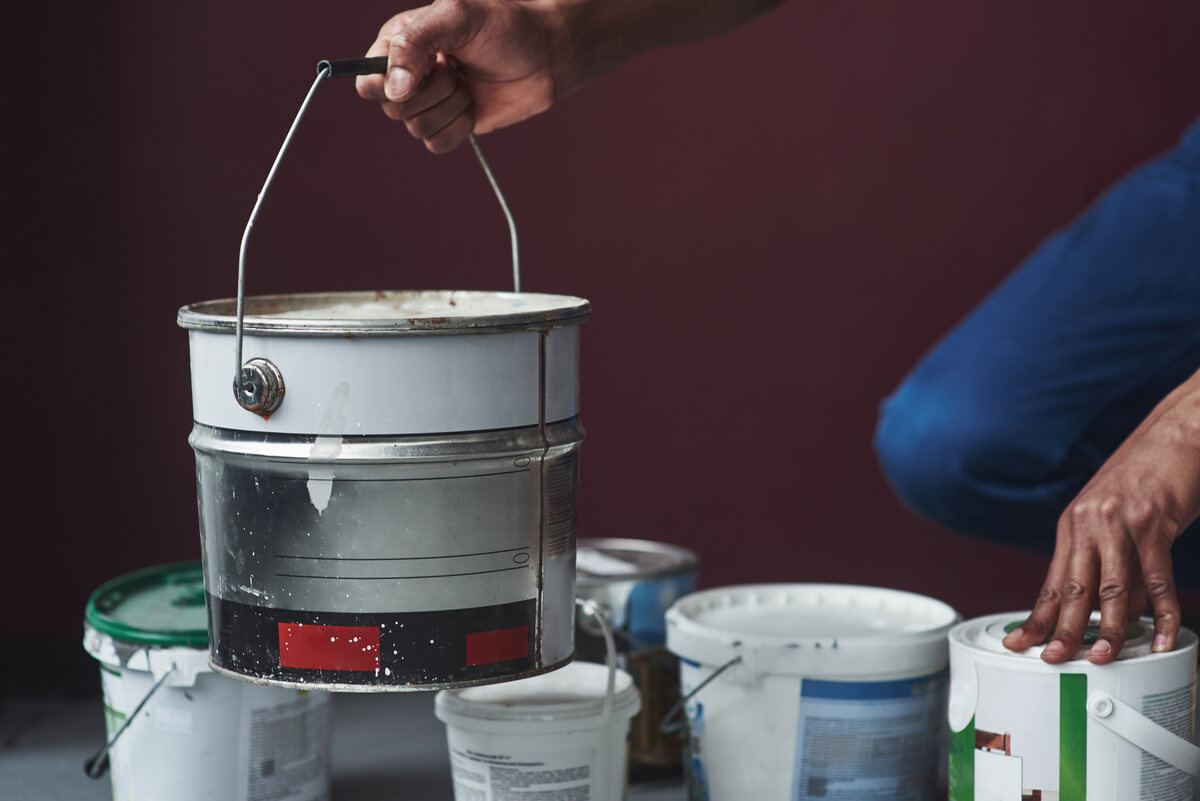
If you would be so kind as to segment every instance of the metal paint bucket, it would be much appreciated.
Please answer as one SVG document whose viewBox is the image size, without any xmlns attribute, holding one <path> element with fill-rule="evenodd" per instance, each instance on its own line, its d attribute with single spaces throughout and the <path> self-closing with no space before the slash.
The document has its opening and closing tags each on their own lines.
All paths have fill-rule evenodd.
<svg viewBox="0 0 1200 801">
<path fill-rule="evenodd" d="M 619 664 L 632 675 L 642 697 L 642 710 L 631 723 L 630 759 L 639 765 L 677 769 L 682 763 L 684 738 L 681 732 L 662 733 L 660 723 L 679 697 L 678 661 L 666 648 L 666 610 L 678 599 L 695 590 L 698 560 L 694 552 L 678 546 L 643 540 L 619 538 L 579 539 L 576 561 L 576 597 L 595 602 L 607 617 L 616 638 Z M 605 642 L 582 612 L 576 620 L 578 658 L 602 663 L 605 659 Z"/>
<path fill-rule="evenodd" d="M 255 393 L 283 398 L 276 409 L 253 414 L 231 397 L 228 369 L 235 358 L 235 301 L 210 301 L 181 308 L 178 321 L 189 333 L 195 426 L 189 440 L 196 453 L 200 522 L 212 636 L 212 664 L 219 672 L 268 684 L 341 690 L 434 689 L 518 678 L 557 668 L 572 657 L 578 450 L 584 434 L 578 414 L 578 327 L 590 314 L 586 300 L 528 292 L 407 291 L 247 297 L 243 340 Z"/>
<path fill-rule="evenodd" d="M 1152 798 L 1156 801 L 1192 801 L 1194 777 L 1200 774 L 1200 750 L 1193 745 L 1197 635 L 1181 630 L 1174 652 L 1152 654 L 1153 621 L 1147 618 L 1130 625 L 1127 643 L 1115 662 L 1099 667 L 1084 658 L 1098 630 L 1098 616 L 1087 634 L 1084 647 L 1069 662 L 1054 666 L 1040 660 L 1041 645 L 1016 654 L 1002 647 L 1002 637 L 1026 619 L 1029 613 L 1015 612 L 977 618 L 960 624 L 950 632 L 949 783 L 951 801 L 1121 801 Z"/>
<path fill-rule="evenodd" d="M 945 733 L 940 723 L 946 708 L 947 633 L 959 616 L 941 601 L 906 592 L 871 587 L 811 584 L 765 584 L 707 590 L 684 597 L 667 611 L 667 647 L 681 659 L 681 681 L 689 732 L 687 790 L 690 801 L 794 801 L 811 798 L 840 801 L 876 798 L 892 801 L 934 801 L 944 787 Z"/>
<path fill-rule="evenodd" d="M 147 799 L 257 801 L 284 797 L 298 801 L 324 801 L 329 798 L 330 715 L 328 694 L 258 686 L 215 675 L 207 666 L 207 637 L 202 575 L 199 563 L 185 563 L 142 570 L 108 582 L 93 593 L 86 607 L 84 646 L 100 665 L 108 743 L 87 765 L 89 775 L 99 779 L 110 765 L 114 800 Z"/>
</svg>

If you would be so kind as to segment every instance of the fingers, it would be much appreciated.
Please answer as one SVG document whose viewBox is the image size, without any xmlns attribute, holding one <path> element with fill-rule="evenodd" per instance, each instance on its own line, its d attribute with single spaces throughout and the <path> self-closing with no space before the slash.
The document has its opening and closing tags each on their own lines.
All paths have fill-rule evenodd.
<svg viewBox="0 0 1200 801">
<path fill-rule="evenodd" d="M 1170 651 L 1174 648 L 1181 623 L 1181 611 L 1174 579 L 1169 542 L 1157 537 L 1138 538 L 1138 555 L 1141 562 L 1146 591 L 1154 618 L 1155 632 L 1152 648 L 1154 652 Z"/>
<path fill-rule="evenodd" d="M 1100 554 L 1100 579 L 1098 594 L 1101 616 L 1098 636 L 1088 651 L 1087 659 L 1094 664 L 1105 664 L 1114 660 L 1125 645 L 1129 611 L 1133 595 L 1132 586 L 1141 579 L 1133 570 L 1135 560 L 1133 549 L 1121 531 L 1121 536 L 1108 541 L 1111 545 Z"/>
<path fill-rule="evenodd" d="M 444 54 L 468 43 L 478 32 L 468 23 L 468 6 L 461 0 L 438 0 L 433 5 L 400 14 L 393 18 L 381 29 L 379 38 L 366 53 L 368 57 L 387 56 L 389 61 L 387 75 L 358 76 L 355 87 L 362 98 L 380 102 L 385 115 L 394 120 L 403 122 L 414 137 L 424 140 L 427 148 L 434 153 L 445 153 L 457 147 L 474 130 L 475 120 L 470 92 L 454 62 Z"/>
<path fill-rule="evenodd" d="M 390 37 L 387 50 L 388 64 L 385 92 L 387 99 L 397 103 L 408 100 L 424 82 L 439 53 L 451 53 L 463 47 L 479 32 L 471 20 L 470 7 L 464 0 L 437 0 L 432 4 L 405 17 Z"/>
<path fill-rule="evenodd" d="M 1066 580 L 1071 548 L 1070 530 L 1065 522 L 1060 522 L 1055 551 L 1044 583 L 1035 606 L 1026 620 L 1004 638 L 1003 645 L 1011 650 L 1020 651 L 1043 643 L 1049 637 L 1057 622 L 1061 606 L 1061 588 Z"/>
<path fill-rule="evenodd" d="M 457 69 L 444 56 L 440 56 L 422 89 L 405 102 L 382 102 L 383 111 L 391 119 L 403 122 L 412 136 L 424 140 L 427 148 L 433 153 L 445 153 L 457 147 L 474 129 L 475 119 L 470 95 Z"/>
<path fill-rule="evenodd" d="M 1060 587 L 1061 603 L 1057 624 L 1054 633 L 1042 652 L 1042 660 L 1056 665 L 1069 660 L 1080 648 L 1089 622 L 1096 591 L 1095 580 L 1100 568 L 1098 554 L 1094 549 L 1080 543 L 1077 538 L 1073 538 L 1066 579 Z"/>
</svg>

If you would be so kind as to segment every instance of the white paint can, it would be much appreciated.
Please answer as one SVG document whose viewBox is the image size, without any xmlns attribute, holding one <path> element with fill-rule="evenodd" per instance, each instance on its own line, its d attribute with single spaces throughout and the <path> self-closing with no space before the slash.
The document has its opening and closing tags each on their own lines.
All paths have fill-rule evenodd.
<svg viewBox="0 0 1200 801">
<path fill-rule="evenodd" d="M 144 799 L 258 801 L 329 801 L 330 704 L 328 694 L 268 687 L 235 681 L 209 670 L 202 571 L 199 563 L 184 563 L 141 570 L 106 583 L 93 592 L 85 612 L 84 647 L 100 664 L 108 747 L 107 756 L 115 801 L 140 801 Z M 102 769 L 88 773 L 100 777 Z"/>
<path fill-rule="evenodd" d="M 1181 630 L 1174 652 L 1152 653 L 1153 621 L 1146 619 L 1130 624 L 1127 643 L 1115 662 L 1100 666 L 1086 661 L 1086 652 L 1098 632 L 1098 616 L 1094 617 L 1080 651 L 1068 662 L 1054 666 L 1041 660 L 1042 645 L 1015 654 L 1002 646 L 1003 637 L 1027 618 L 1028 612 L 1012 612 L 963 621 L 950 632 L 951 687 L 948 719 L 950 734 L 949 783 L 951 801 L 1128 801 L 1132 799 L 1192 801 L 1194 777 L 1200 773 L 1200 750 L 1193 745 L 1197 636 L 1189 630 Z"/>
<path fill-rule="evenodd" d="M 667 613 L 667 646 L 681 661 L 681 682 L 689 731 L 688 796 L 691 801 L 778 801 L 886 798 L 890 801 L 934 801 L 944 780 L 944 732 L 940 723 L 946 704 L 947 633 L 959 617 L 946 603 L 912 593 L 872 587 L 814 584 L 765 584 L 712 589 L 678 600 Z"/>
<path fill-rule="evenodd" d="M 577 662 L 552 673 L 507 683 L 438 692 L 435 705 L 436 716 L 446 724 L 455 797 L 456 801 L 540 801 L 544 799 L 585 799 L 589 801 L 621 801 L 626 795 L 630 720 L 640 709 L 639 695 L 630 675 L 617 669 L 609 692 L 609 668 L 597 664 Z"/>
</svg>

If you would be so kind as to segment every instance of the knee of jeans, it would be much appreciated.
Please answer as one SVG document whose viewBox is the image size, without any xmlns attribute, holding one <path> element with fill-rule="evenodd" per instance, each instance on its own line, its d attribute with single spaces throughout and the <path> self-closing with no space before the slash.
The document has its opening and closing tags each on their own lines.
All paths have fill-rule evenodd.
<svg viewBox="0 0 1200 801">
<path fill-rule="evenodd" d="M 959 401 L 918 392 L 910 387 L 903 387 L 882 404 L 874 438 L 874 447 L 882 469 L 892 488 L 904 503 L 915 511 L 947 527 L 987 536 L 987 532 L 979 530 L 981 521 L 989 519 L 988 509 L 997 500 L 963 467 L 987 462 L 1005 449 L 1003 434 L 995 428 L 965 399 Z"/>
</svg>

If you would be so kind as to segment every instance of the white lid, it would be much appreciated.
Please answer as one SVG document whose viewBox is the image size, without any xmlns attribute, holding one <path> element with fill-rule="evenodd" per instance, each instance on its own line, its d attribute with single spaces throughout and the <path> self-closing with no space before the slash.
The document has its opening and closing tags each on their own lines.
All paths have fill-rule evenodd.
<svg viewBox="0 0 1200 801">
<path fill-rule="evenodd" d="M 533 677 L 500 683 L 439 692 L 436 697 L 435 714 L 445 723 L 461 723 L 465 720 L 510 722 L 531 721 L 543 722 L 597 718 L 603 714 L 608 681 L 608 668 L 604 665 L 573 661 L 561 669 Z M 630 674 L 618 669 L 616 673 L 612 713 L 613 718 L 626 721 L 640 710 L 640 697 Z"/>
<path fill-rule="evenodd" d="M 86 651 L 98 661 L 113 668 L 150 673 L 156 681 L 169 672 L 174 673 L 165 685 L 172 687 L 193 687 L 199 675 L 211 672 L 208 657 L 208 647 L 176 646 L 162 647 L 134 644 L 117 640 L 85 623 L 83 644 Z"/>
<path fill-rule="evenodd" d="M 1027 619 L 1029 611 L 1015 611 L 976 618 L 960 623 L 951 630 L 950 637 L 954 642 L 971 649 L 1009 656 L 1015 659 L 1040 661 L 1045 645 L 1040 644 L 1019 652 L 1008 650 L 1002 643 L 1003 638 Z M 1143 617 L 1138 621 L 1129 624 L 1126 643 L 1117 657 L 1117 661 L 1125 661 L 1153 656 L 1152 646 L 1154 631 L 1153 618 Z M 1084 638 L 1082 648 L 1067 661 L 1086 660 L 1086 654 L 1098 635 L 1100 616 L 1098 612 L 1094 612 Z M 1176 651 L 1195 646 L 1197 642 L 1196 634 L 1186 629 L 1181 629 L 1177 638 Z"/>
<path fill-rule="evenodd" d="M 681 658 L 716 668 L 739 656 L 750 674 L 769 673 L 831 679 L 875 679 L 912 677 L 941 670 L 947 664 L 947 633 L 959 617 L 949 605 L 928 597 L 896 590 L 861 586 L 818 584 L 765 584 L 722 588 L 695 593 L 678 600 L 667 612 L 667 648 Z"/>
</svg>

